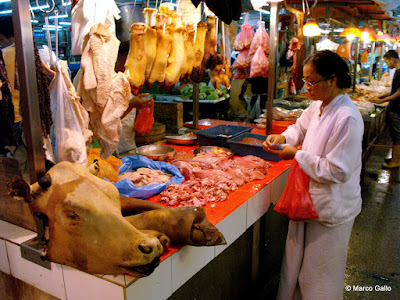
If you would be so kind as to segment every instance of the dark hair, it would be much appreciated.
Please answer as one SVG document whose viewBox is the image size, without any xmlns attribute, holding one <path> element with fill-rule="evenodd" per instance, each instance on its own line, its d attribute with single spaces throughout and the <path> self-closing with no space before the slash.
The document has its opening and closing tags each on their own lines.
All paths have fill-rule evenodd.
<svg viewBox="0 0 400 300">
<path fill-rule="evenodd" d="M 333 75 L 337 78 L 337 84 L 339 88 L 347 88 L 351 87 L 352 81 L 351 77 L 349 74 L 349 70 L 348 66 L 344 60 L 337 54 L 331 51 L 327 50 L 323 50 L 315 53 L 309 57 L 305 60 L 304 64 L 313 64 L 316 69 L 317 73 L 326 78 L 327 78 Z"/>
<path fill-rule="evenodd" d="M 399 57 L 398 53 L 394 50 L 390 50 L 386 52 L 384 56 L 384 59 L 388 59 L 392 58 L 399 59 Z"/>
<path fill-rule="evenodd" d="M 13 24 L 12 20 L 12 16 L 1 16 L 0 19 L 0 33 L 5 37 L 7 38 L 14 37 Z"/>
</svg>

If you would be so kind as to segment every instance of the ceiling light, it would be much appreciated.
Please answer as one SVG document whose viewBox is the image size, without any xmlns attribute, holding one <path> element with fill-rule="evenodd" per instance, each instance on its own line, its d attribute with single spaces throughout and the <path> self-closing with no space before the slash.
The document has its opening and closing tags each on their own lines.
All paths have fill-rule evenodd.
<svg viewBox="0 0 400 300">
<path fill-rule="evenodd" d="M 345 37 L 350 40 L 352 40 L 357 37 L 361 37 L 361 33 L 359 29 L 355 27 L 351 26 L 346 28 L 340 33 L 341 38 L 342 37 Z"/>
<path fill-rule="evenodd" d="M 66 14 L 61 14 L 63 15 L 59 15 L 49 16 L 49 19 L 63 18 L 67 18 L 69 16 Z"/>
<path fill-rule="evenodd" d="M 312 37 L 313 36 L 319 36 L 321 35 L 321 31 L 315 19 L 308 19 L 306 23 L 303 27 L 303 32 L 304 36 Z"/>
</svg>

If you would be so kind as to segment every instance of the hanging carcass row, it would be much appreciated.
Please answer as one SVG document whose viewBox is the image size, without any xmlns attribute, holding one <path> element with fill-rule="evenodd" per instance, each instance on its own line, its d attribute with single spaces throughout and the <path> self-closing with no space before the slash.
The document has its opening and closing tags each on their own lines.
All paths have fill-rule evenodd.
<svg viewBox="0 0 400 300">
<path fill-rule="evenodd" d="M 67 265 L 89 273 L 108 274 L 119 274 L 126 273 L 138 277 L 148 276 L 159 263 L 163 248 L 158 238 L 138 230 L 122 216 L 121 209 L 120 195 L 114 185 L 91 174 L 87 168 L 82 165 L 68 162 L 60 162 L 50 169 L 46 175 L 40 178 L 39 182 L 30 186 L 20 178 L 14 178 L 8 185 L 11 195 L 15 197 L 22 197 L 30 203 L 30 208 L 33 214 L 40 215 L 46 219 L 45 236 L 46 245 L 43 256 L 53 262 Z"/>
</svg>

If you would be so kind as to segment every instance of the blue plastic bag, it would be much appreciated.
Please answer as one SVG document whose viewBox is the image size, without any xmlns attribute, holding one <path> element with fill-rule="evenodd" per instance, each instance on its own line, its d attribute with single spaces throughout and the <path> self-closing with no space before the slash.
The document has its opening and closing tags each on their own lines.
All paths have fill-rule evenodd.
<svg viewBox="0 0 400 300">
<path fill-rule="evenodd" d="M 181 184 L 184 180 L 184 178 L 180 172 L 175 166 L 165 162 L 158 161 L 154 161 L 144 156 L 138 155 L 128 156 L 122 159 L 122 165 L 119 169 L 119 173 L 120 175 L 126 172 L 133 172 L 140 168 L 147 168 L 161 171 L 167 174 L 173 175 L 170 181 L 166 183 L 153 184 L 140 187 L 136 187 L 129 179 L 124 179 L 117 182 L 115 184 L 120 194 L 124 196 L 137 198 L 146 199 L 152 196 L 160 193 L 169 185 L 173 183 L 177 184 Z"/>
</svg>

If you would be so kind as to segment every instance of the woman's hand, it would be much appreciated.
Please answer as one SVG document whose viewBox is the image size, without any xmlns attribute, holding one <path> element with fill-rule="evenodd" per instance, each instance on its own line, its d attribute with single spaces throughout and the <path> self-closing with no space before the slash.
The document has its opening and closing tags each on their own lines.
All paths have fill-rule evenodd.
<svg viewBox="0 0 400 300">
<path fill-rule="evenodd" d="M 288 145 L 284 145 L 283 148 L 283 150 L 276 150 L 269 148 L 264 147 L 264 143 L 263 146 L 263 147 L 267 152 L 275 154 L 282 158 L 282 159 L 287 160 L 293 159 L 297 151 L 298 151 L 296 147 Z"/>
<path fill-rule="evenodd" d="M 264 149 L 267 150 L 266 148 L 268 148 L 273 144 L 284 144 L 286 142 L 286 138 L 282 135 L 268 135 L 267 139 L 264 141 L 263 146 Z"/>
</svg>

